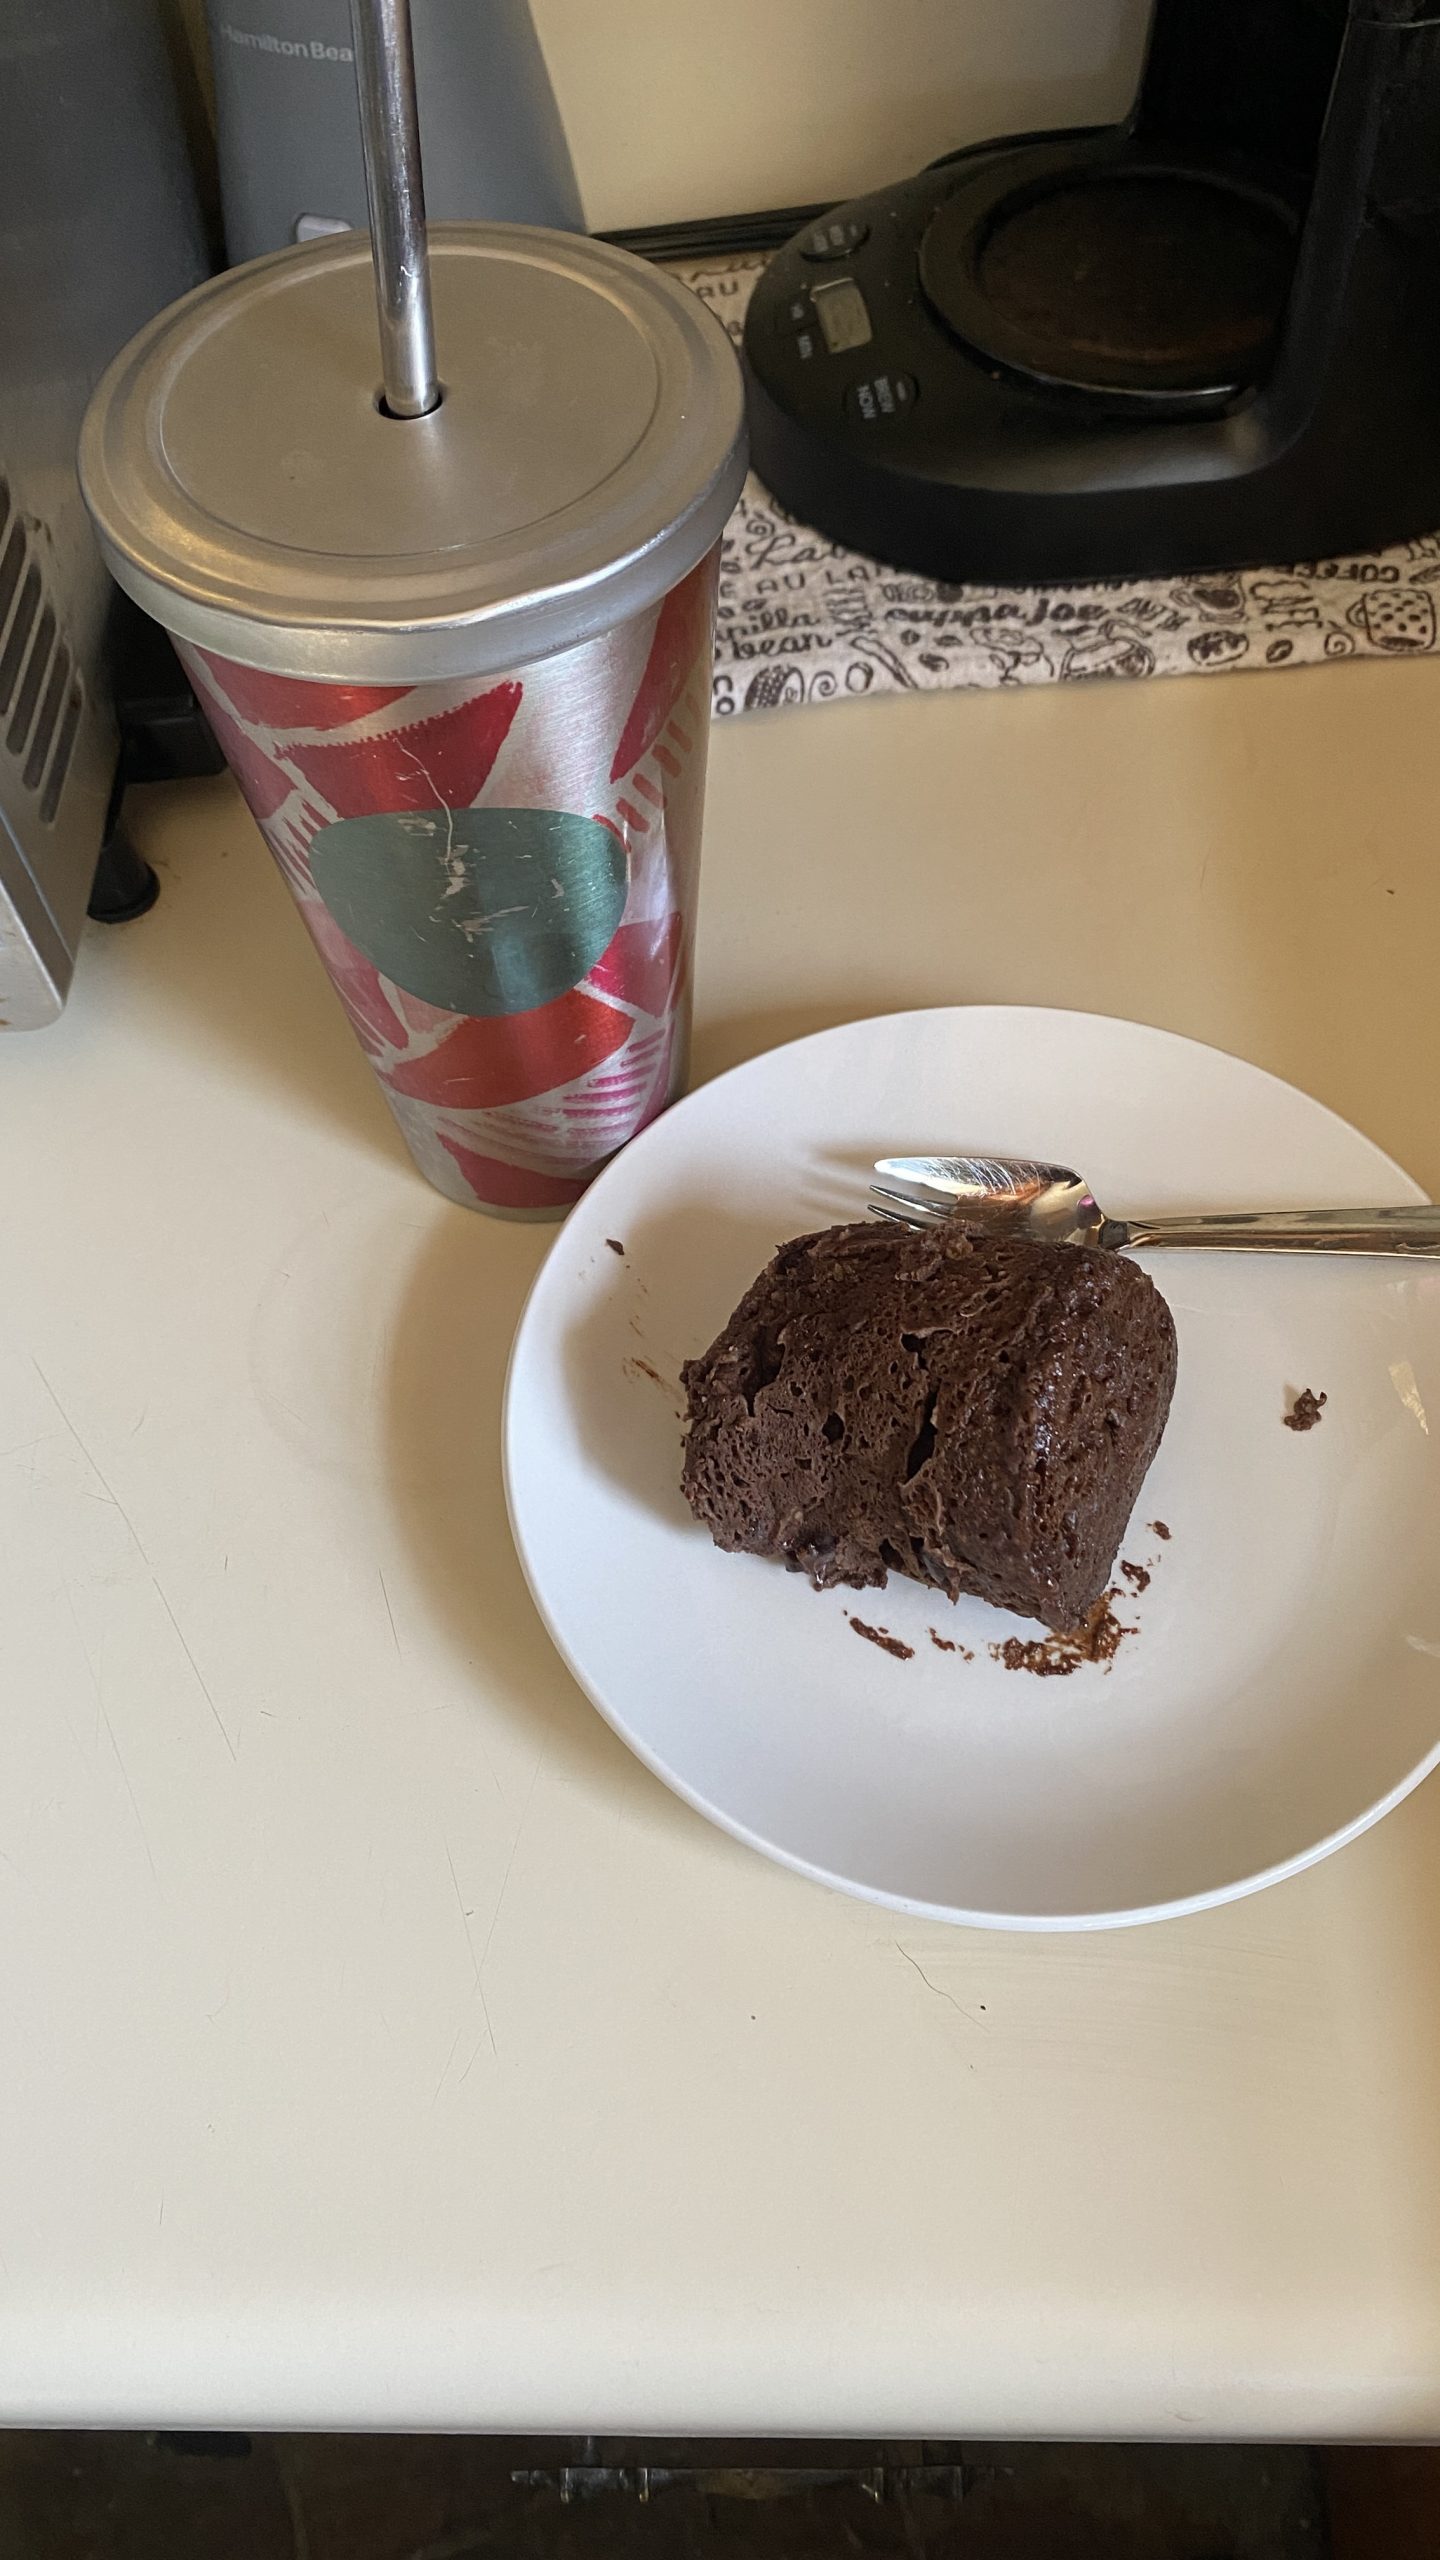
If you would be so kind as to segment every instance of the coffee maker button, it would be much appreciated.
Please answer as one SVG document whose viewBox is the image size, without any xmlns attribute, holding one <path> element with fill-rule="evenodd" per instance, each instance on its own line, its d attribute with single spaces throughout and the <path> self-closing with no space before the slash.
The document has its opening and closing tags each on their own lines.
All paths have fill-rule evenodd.
<svg viewBox="0 0 1440 2560">
<path fill-rule="evenodd" d="M 801 240 L 800 253 L 807 262 L 828 263 L 841 260 L 863 245 L 869 236 L 869 224 L 856 217 L 828 217 L 814 224 Z"/>
<path fill-rule="evenodd" d="M 918 396 L 918 386 L 914 376 L 907 372 L 886 370 L 849 386 L 844 395 L 844 407 L 851 417 L 866 425 L 876 425 L 906 414 L 913 407 Z"/>
</svg>

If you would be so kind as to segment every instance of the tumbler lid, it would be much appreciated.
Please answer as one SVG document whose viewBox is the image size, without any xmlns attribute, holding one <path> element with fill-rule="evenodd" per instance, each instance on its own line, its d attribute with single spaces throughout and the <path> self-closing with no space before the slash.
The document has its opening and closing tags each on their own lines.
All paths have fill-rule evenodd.
<svg viewBox="0 0 1440 2560">
<path fill-rule="evenodd" d="M 723 328 L 678 279 L 616 247 L 581 236 L 512 225 L 447 222 L 429 230 L 441 403 L 422 419 L 392 419 L 381 407 L 369 236 L 358 232 L 282 251 L 214 279 L 157 316 L 117 356 L 95 392 L 81 433 L 80 476 L 107 563 L 121 587 L 176 636 L 261 668 L 332 681 L 415 682 L 488 674 L 576 644 L 655 603 L 710 550 L 739 495 L 746 462 L 741 372 Z"/>
</svg>

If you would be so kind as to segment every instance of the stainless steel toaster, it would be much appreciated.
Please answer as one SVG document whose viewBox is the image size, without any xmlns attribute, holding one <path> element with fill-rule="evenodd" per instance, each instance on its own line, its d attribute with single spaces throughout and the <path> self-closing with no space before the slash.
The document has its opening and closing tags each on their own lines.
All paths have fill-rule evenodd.
<svg viewBox="0 0 1440 2560">
<path fill-rule="evenodd" d="M 0 10 L 0 1027 L 27 1028 L 52 1020 L 64 1004 L 118 771 L 110 585 L 98 559 L 79 494 L 74 461 L 79 421 L 91 388 L 111 356 L 146 318 L 210 270 L 160 0 L 5 0 Z"/>
</svg>

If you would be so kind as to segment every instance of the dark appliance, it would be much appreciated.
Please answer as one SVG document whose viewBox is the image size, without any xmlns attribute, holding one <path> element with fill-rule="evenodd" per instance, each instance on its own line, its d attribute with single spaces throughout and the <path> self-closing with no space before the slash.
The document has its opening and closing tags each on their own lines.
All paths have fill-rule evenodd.
<svg viewBox="0 0 1440 2560">
<path fill-rule="evenodd" d="M 0 1028 L 24 1029 L 50 1022 L 64 1005 L 86 909 L 116 917 L 140 911 L 153 895 L 153 880 L 114 828 L 123 781 L 218 765 L 168 641 L 114 596 L 80 498 L 74 459 L 79 422 L 91 389 L 110 358 L 143 321 L 206 274 L 209 262 L 158 0 L 5 0 L 0 10 L 0 630 Z"/>
<path fill-rule="evenodd" d="M 1123 125 L 1011 137 L 980 145 L 811 223 L 777 254 L 754 292 L 745 332 L 754 464 L 786 509 L 841 543 L 948 581 L 1039 582 L 1168 573 L 1366 550 L 1440 527 L 1440 19 L 1431 0 L 1157 0 L 1139 96 Z"/>
</svg>

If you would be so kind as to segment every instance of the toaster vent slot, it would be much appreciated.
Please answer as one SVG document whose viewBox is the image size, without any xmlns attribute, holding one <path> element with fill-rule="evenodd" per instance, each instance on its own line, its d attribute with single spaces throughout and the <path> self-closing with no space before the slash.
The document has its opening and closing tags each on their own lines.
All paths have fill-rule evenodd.
<svg viewBox="0 0 1440 2560">
<path fill-rule="evenodd" d="M 0 634 L 4 633 L 25 564 L 26 549 L 22 527 L 17 523 L 12 523 L 0 554 Z"/>
<path fill-rule="evenodd" d="M 43 823 L 50 824 L 55 818 L 80 723 L 83 705 L 83 697 L 77 680 L 70 688 L 61 719 L 53 757 L 40 804 L 40 816 Z"/>
<path fill-rule="evenodd" d="M 37 568 L 32 564 L 26 569 L 0 658 L 0 719 L 9 713 L 38 612 L 40 601 L 40 576 Z"/>
<path fill-rule="evenodd" d="M 72 651 L 61 632 L 57 614 L 46 593 L 43 571 L 8 479 L 0 472 L 0 741 L 5 755 L 15 763 L 23 790 L 39 796 L 39 818 L 46 825 L 55 819 L 84 710 L 84 698 Z"/>
<path fill-rule="evenodd" d="M 55 649 L 39 710 L 32 729 L 22 777 L 25 789 L 38 790 L 44 777 L 47 760 L 59 726 L 71 670 L 70 653 L 62 641 Z"/>
<path fill-rule="evenodd" d="M 34 723 L 43 687 L 53 653 L 56 635 L 56 619 L 53 609 L 46 603 L 40 612 L 18 690 L 6 740 L 8 751 L 17 758 L 23 755 Z"/>
</svg>

